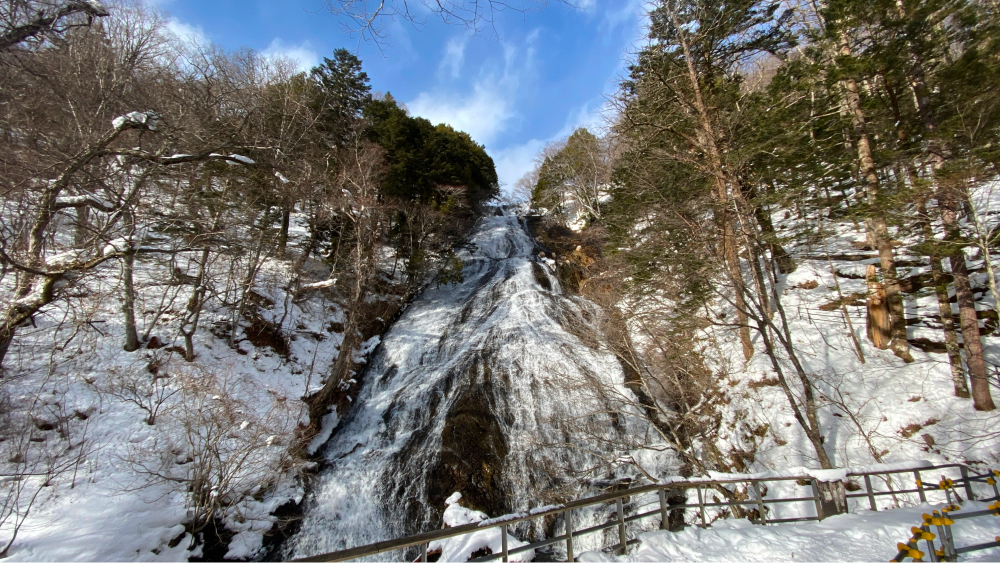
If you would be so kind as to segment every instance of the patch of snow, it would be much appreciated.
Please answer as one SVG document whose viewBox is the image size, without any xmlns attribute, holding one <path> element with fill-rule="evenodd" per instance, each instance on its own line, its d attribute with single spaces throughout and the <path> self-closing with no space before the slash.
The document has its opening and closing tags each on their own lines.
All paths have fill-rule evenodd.
<svg viewBox="0 0 1000 563">
<path fill-rule="evenodd" d="M 332 287 L 338 282 L 337 278 L 333 278 L 317 282 L 304 285 L 300 288 L 304 290 L 309 289 L 320 289 Z"/>
<path fill-rule="evenodd" d="M 126 126 L 138 126 L 152 131 L 156 130 L 158 122 L 158 117 L 155 113 L 149 112 L 144 112 L 134 111 L 127 114 L 117 117 L 112 120 L 113 129 L 120 129 Z"/>
<path fill-rule="evenodd" d="M 250 165 L 254 165 L 257 163 L 250 158 L 242 155 L 236 154 L 230 154 L 229 158 L 237 161 L 244 164 Z"/>
<path fill-rule="evenodd" d="M 313 455 L 328 441 L 334 430 L 339 422 L 339 417 L 335 407 L 332 407 L 331 412 L 323 416 L 319 432 L 314 436 L 307 447 L 307 454 Z"/>
</svg>

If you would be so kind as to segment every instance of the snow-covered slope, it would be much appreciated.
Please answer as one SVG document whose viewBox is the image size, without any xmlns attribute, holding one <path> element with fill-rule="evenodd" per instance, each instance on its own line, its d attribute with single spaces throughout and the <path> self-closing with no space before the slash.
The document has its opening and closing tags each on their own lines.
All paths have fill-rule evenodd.
<svg viewBox="0 0 1000 563">
<path fill-rule="evenodd" d="M 234 536 L 227 555 L 232 558 L 252 557 L 261 550 L 263 536 L 276 521 L 271 514 L 281 504 L 302 498 L 303 490 L 295 477 L 303 462 L 291 455 L 298 427 L 309 423 L 302 398 L 319 387 L 336 356 L 343 336 L 330 328 L 343 319 L 339 305 L 319 292 L 295 301 L 287 289 L 291 265 L 287 260 L 267 259 L 251 290 L 258 302 L 253 311 L 288 337 L 279 351 L 249 337 L 249 321 L 236 317 L 220 297 L 207 302 L 195 340 L 196 361 L 184 361 L 178 326 L 191 285 L 183 279 L 184 256 L 172 261 L 140 257 L 136 275 L 140 333 L 149 331 L 151 339 L 135 352 L 124 352 L 119 267 L 113 263 L 74 283 L 76 296 L 56 302 L 20 331 L 4 367 L 4 394 L 17 409 L 0 403 L 1 424 L 23 425 L 25 460 L 2 459 L 4 507 L 19 492 L 18 514 L 5 515 L 0 540 L 7 541 L 16 524 L 24 520 L 9 554 L 12 561 L 117 561 L 126 560 L 179 561 L 203 552 L 184 529 L 193 514 L 189 488 L 197 469 L 215 463 L 210 473 L 227 475 L 219 494 L 232 495 L 223 523 Z M 220 261 L 213 273 L 222 276 L 230 264 Z M 14 472 L 40 474 L 21 479 L 7 477 Z M 213 462 L 205 456 L 218 448 L 219 458 Z M 153 425 L 150 415 L 141 405 L 157 411 Z M 301 228 L 293 228 L 293 236 L 303 234 Z"/>
</svg>

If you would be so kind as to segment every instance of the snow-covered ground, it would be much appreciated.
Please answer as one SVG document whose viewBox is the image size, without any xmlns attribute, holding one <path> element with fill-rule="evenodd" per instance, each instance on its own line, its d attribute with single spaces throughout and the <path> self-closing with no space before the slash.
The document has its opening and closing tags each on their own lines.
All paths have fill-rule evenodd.
<svg viewBox="0 0 1000 563">
<path fill-rule="evenodd" d="M 618 557 L 606 552 L 593 551 L 581 554 L 578 560 L 587 562 L 677 561 L 889 561 L 897 555 L 897 544 L 907 542 L 911 535 L 910 528 L 922 524 L 922 514 L 942 509 L 943 505 L 922 505 L 876 512 L 867 511 L 831 517 L 824 521 L 762 526 L 743 520 L 718 521 L 708 528 L 691 527 L 679 532 L 654 531 L 640 534 L 641 544 L 624 556 Z M 993 542 L 1000 533 L 1000 519 L 987 516 L 956 521 L 952 528 L 956 548 Z M 996 561 L 1000 556 L 1000 547 L 960 555 L 961 561 Z M 964 505 L 963 511 L 986 510 L 987 503 L 969 502 Z M 918 548 L 926 552 L 925 543 L 921 541 Z M 939 540 L 934 546 L 941 548 Z"/>
</svg>

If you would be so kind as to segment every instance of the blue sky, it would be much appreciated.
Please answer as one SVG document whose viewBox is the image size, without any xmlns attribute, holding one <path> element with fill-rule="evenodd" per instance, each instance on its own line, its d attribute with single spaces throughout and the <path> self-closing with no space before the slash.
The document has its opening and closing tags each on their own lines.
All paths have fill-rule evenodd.
<svg viewBox="0 0 1000 563">
<path fill-rule="evenodd" d="M 390 92 L 414 114 L 467 131 L 478 142 L 484 144 L 497 165 L 501 183 L 510 185 L 531 168 L 533 158 L 546 143 L 568 136 L 578 125 L 600 129 L 605 96 L 613 92 L 631 53 L 642 38 L 643 0 L 575 0 L 576 8 L 556 1 L 541 9 L 524 12 L 507 11 L 499 14 L 493 26 L 474 33 L 462 26 L 445 24 L 427 14 L 421 26 L 399 21 L 385 23 L 386 41 L 380 45 L 360 40 L 324 7 L 324 0 L 152 0 L 171 17 L 171 27 L 179 33 L 207 39 L 227 49 L 246 47 L 268 54 L 289 56 L 306 70 L 342 46 L 360 56 L 375 91 Z"/>
</svg>

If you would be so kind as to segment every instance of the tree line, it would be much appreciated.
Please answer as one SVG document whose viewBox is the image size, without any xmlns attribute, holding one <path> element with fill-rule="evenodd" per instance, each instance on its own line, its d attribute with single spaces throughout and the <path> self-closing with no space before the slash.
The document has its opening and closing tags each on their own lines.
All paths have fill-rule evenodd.
<svg viewBox="0 0 1000 563">
<path fill-rule="evenodd" d="M 164 21 L 138 7 L 122 5 L 110 10 L 72 2 L 65 5 L 39 3 L 40 14 L 47 8 L 61 21 L 43 38 L 18 32 L 14 23 L 5 34 L 24 37 L 2 50 L 2 155 L 3 208 L 0 247 L 4 276 L 15 288 L 0 325 L 0 362 L 5 356 L 19 326 L 57 298 L 78 277 L 117 262 L 124 266 L 126 349 L 137 349 L 142 340 L 136 329 L 132 279 L 136 255 L 159 254 L 183 261 L 176 266 L 193 279 L 182 330 L 188 359 L 194 359 L 192 340 L 210 287 L 206 280 L 210 264 L 220 258 L 240 263 L 239 287 L 249 289 L 262 259 L 286 256 L 291 213 L 304 215 L 309 239 L 295 260 L 299 266 L 312 256 L 324 259 L 333 271 L 345 268 L 359 278 L 372 277 L 376 245 L 391 244 L 408 275 L 407 283 L 419 284 L 433 263 L 426 258 L 447 251 L 482 204 L 499 193 L 492 159 L 466 134 L 410 116 L 388 95 L 375 99 L 359 60 L 343 48 L 309 73 L 296 72 L 286 62 L 269 60 L 251 51 L 228 53 L 212 46 L 181 44 L 164 32 Z M 240 292 L 236 308 L 246 307 L 244 292 Z"/>
<path fill-rule="evenodd" d="M 643 374 L 645 409 L 666 428 L 682 426 L 693 436 L 718 426 L 704 408 L 717 383 L 694 352 L 691 335 L 708 325 L 733 329 L 747 361 L 762 350 L 821 467 L 833 467 L 819 420 L 821 374 L 810 372 L 790 330 L 783 302 L 783 277 L 796 269 L 789 245 L 823 247 L 833 238 L 832 223 L 848 221 L 866 234 L 863 248 L 878 255 L 878 265 L 868 269 L 868 339 L 907 362 L 912 362 L 903 293 L 924 287 L 935 294 L 956 397 L 970 397 L 976 411 L 995 409 L 979 323 L 997 312 L 976 307 L 976 293 L 988 293 L 999 303 L 992 255 L 998 250 L 995 223 L 976 202 L 998 176 L 1000 6 L 988 0 L 825 0 L 821 2 L 761 0 L 657 0 L 650 5 L 648 35 L 611 102 L 615 111 L 608 135 L 599 139 L 583 129 L 541 156 L 535 171 L 522 182 L 537 207 L 564 211 L 568 202 L 579 202 L 587 211 L 588 231 L 604 237 L 605 282 L 620 292 L 612 308 L 652 343 L 643 355 L 627 344 Z M 909 275 L 901 254 L 918 257 L 929 273 Z M 773 214 L 795 214 L 797 229 L 776 229 Z M 587 185 L 593 194 L 607 194 L 599 207 L 579 187 Z M 710 304 L 731 308 L 733 316 L 707 309 Z M 861 363 L 865 357 L 852 327 L 851 335 Z M 838 300 L 846 324 L 848 295 Z M 985 273 L 986 287 L 976 287 L 975 274 Z"/>
<path fill-rule="evenodd" d="M 460 280 L 462 264 L 453 251 L 499 188 L 493 161 L 468 134 L 412 116 L 388 94 L 376 96 L 357 56 L 341 48 L 309 72 L 249 50 L 227 51 L 209 44 L 181 40 L 170 33 L 163 15 L 138 3 L 89 0 L 11 0 L 0 4 L 0 325 L 0 444 L 7 476 L 0 499 L 1 557 L 8 552 L 37 497 L 61 476 L 71 475 L 96 453 L 88 430 L 92 413 L 66 410 L 88 397 L 75 386 L 86 386 L 104 401 L 140 410 L 157 444 L 128 447 L 124 457 L 139 481 L 176 484 L 192 509 L 185 529 L 194 537 L 301 462 L 303 446 L 349 380 L 364 340 L 387 326 L 395 310 L 432 279 Z M 308 300 L 344 313 L 326 332 L 343 334 L 338 353 L 318 392 L 305 398 L 312 428 L 299 428 L 301 403 L 270 395 L 238 372 L 208 369 L 198 356 L 218 342 L 241 354 L 244 339 L 285 355 L 300 326 L 291 311 Z M 117 340 L 132 367 L 112 365 L 64 374 L 69 346 L 85 332 L 87 342 Z"/>
</svg>

